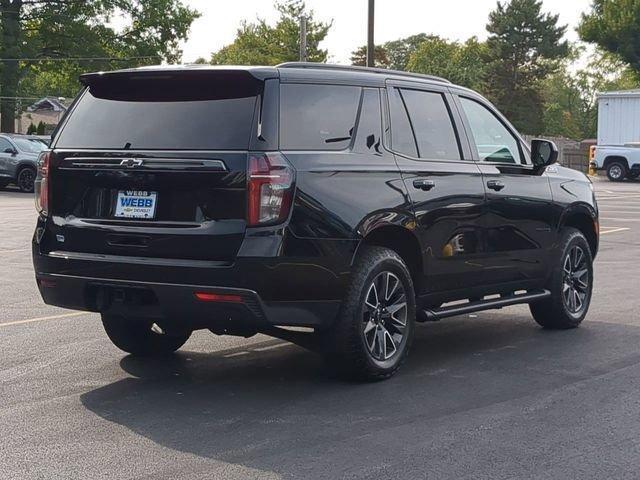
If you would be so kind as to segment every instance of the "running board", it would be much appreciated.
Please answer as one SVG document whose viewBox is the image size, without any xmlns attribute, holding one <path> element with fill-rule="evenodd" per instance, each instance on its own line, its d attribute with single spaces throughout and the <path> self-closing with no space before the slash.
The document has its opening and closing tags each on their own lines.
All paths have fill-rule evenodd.
<svg viewBox="0 0 640 480">
<path fill-rule="evenodd" d="M 429 310 L 422 310 L 418 316 L 418 321 L 427 322 L 434 322 L 445 318 L 492 309 L 497 309 L 508 306 L 519 304 L 529 303 L 547 298 L 551 296 L 551 292 L 547 290 L 537 290 L 524 293 L 505 295 L 495 298 L 484 300 L 475 301 L 453 306 Z"/>
</svg>

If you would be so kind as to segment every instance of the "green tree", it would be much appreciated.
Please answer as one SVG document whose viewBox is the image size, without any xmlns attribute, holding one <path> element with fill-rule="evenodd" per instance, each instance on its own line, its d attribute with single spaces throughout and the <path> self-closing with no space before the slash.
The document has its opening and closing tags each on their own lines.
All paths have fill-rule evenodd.
<svg viewBox="0 0 640 480">
<path fill-rule="evenodd" d="M 28 135 L 32 135 L 36 134 L 37 130 L 37 126 L 32 123 L 30 123 L 26 133 Z"/>
<path fill-rule="evenodd" d="M 0 44 L 0 57 L 2 61 L 0 72 L 0 91 L 4 99 L 0 107 L 1 129 L 6 132 L 13 132 L 16 107 L 15 96 L 30 87 L 36 90 L 25 93 L 32 95 L 44 93 L 71 96 L 77 89 L 77 75 L 82 72 L 153 63 L 178 61 L 182 55 L 178 44 L 187 37 L 191 23 L 199 14 L 184 5 L 182 0 L 0 0 L 0 26 L 2 33 Z M 128 20 L 122 28 L 111 27 L 110 20 L 116 15 Z M 83 57 L 114 59 L 95 62 L 72 59 Z M 49 91 L 36 91 L 47 87 Z M 115 59 L 131 59 L 124 62 Z"/>
<path fill-rule="evenodd" d="M 37 126 L 36 131 L 37 135 L 45 135 L 46 127 L 45 123 L 42 122 L 44 121 L 40 121 Z"/>
<path fill-rule="evenodd" d="M 390 63 L 389 59 L 387 55 L 387 51 L 384 46 L 376 45 L 374 48 L 374 66 L 381 68 L 389 68 Z M 351 59 L 352 65 L 357 66 L 366 66 L 367 54 L 367 46 L 362 46 L 352 52 Z"/>
<path fill-rule="evenodd" d="M 389 62 L 389 68 L 402 71 L 406 70 L 411 56 L 424 41 L 437 37 L 423 33 L 415 35 L 393 41 L 386 42 L 383 46 L 385 48 Z"/>
<path fill-rule="evenodd" d="M 558 70 L 560 60 L 569 54 L 568 42 L 562 40 L 567 26 L 558 26 L 558 16 L 542 12 L 542 2 L 538 0 L 512 0 L 508 3 L 498 3 L 496 9 L 490 13 L 487 29 L 489 34 L 486 44 L 486 58 L 488 63 L 486 72 L 487 94 L 509 119 L 521 130 L 530 134 L 540 134 L 543 128 L 543 99 L 541 91 L 541 84 L 547 76 Z"/>
<path fill-rule="evenodd" d="M 559 71 L 549 76 L 544 82 L 542 90 L 545 104 L 544 111 L 544 134 L 548 135 L 559 136 L 580 140 L 587 138 L 595 138 L 597 129 L 597 93 L 602 91 L 621 90 L 637 88 L 639 84 L 638 76 L 634 70 L 611 54 L 598 51 L 590 57 L 588 64 L 583 68 L 574 72 L 570 62 L 566 62 Z"/>
<path fill-rule="evenodd" d="M 594 43 L 606 51 L 619 55 L 621 59 L 631 65 L 634 70 L 640 73 L 640 0 L 593 0 L 591 11 L 582 15 L 582 20 L 577 30 L 582 40 Z"/>
<path fill-rule="evenodd" d="M 482 90 L 486 65 L 484 58 L 486 46 L 478 41 L 476 37 L 472 37 L 464 43 L 450 42 L 439 37 L 431 37 L 421 43 L 410 57 L 407 66 L 407 70 L 415 72 L 445 77 L 454 83 L 476 90 Z"/>
<path fill-rule="evenodd" d="M 211 59 L 211 64 L 260 65 L 273 65 L 284 62 L 299 60 L 300 43 L 299 39 L 300 33 L 299 19 L 303 15 L 307 17 L 307 57 L 310 62 L 325 62 L 327 58 L 327 50 L 319 48 L 319 44 L 326 36 L 332 24 L 314 21 L 314 11 L 307 11 L 303 0 L 288 0 L 284 2 L 276 2 L 275 7 L 281 16 L 274 26 L 269 25 L 265 20 L 259 19 L 253 23 L 244 21 L 238 29 L 234 42 L 213 53 Z"/>
</svg>

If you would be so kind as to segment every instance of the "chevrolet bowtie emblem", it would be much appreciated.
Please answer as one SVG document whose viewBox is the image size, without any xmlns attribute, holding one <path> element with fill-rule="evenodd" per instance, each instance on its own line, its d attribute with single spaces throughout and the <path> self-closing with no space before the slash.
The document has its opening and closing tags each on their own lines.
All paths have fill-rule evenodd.
<svg viewBox="0 0 640 480">
<path fill-rule="evenodd" d="M 120 166 L 126 167 L 129 168 L 133 168 L 138 167 L 143 165 L 143 161 L 142 159 L 132 158 L 127 158 L 129 159 L 124 159 L 120 162 Z"/>
</svg>

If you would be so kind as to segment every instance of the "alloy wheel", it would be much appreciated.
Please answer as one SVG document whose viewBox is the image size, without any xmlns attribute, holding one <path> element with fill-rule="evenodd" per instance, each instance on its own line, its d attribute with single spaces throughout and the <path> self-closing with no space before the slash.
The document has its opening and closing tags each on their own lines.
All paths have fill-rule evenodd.
<svg viewBox="0 0 640 480">
<path fill-rule="evenodd" d="M 583 249 L 579 246 L 573 246 L 566 255 L 563 267 L 564 274 L 563 281 L 563 298 L 565 306 L 570 313 L 575 314 L 580 313 L 585 306 L 589 290 L 589 271 L 587 263 L 587 257 Z"/>
<path fill-rule="evenodd" d="M 399 350 L 404 339 L 407 326 L 407 318 L 408 314 L 406 293 L 401 281 L 395 274 L 385 271 L 375 277 L 367 291 L 363 313 L 363 330 L 365 342 L 369 352 L 373 358 L 379 361 L 386 361 L 393 357 Z"/>
<path fill-rule="evenodd" d="M 35 173 L 29 168 L 24 168 L 20 173 L 18 177 L 18 185 L 20 189 L 24 192 L 32 192 L 34 189 Z"/>
</svg>

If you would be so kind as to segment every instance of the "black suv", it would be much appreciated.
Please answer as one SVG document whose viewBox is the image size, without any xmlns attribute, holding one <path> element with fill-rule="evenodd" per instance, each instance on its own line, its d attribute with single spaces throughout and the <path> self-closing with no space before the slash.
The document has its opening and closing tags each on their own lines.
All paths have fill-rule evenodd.
<svg viewBox="0 0 640 480">
<path fill-rule="evenodd" d="M 534 140 L 530 148 L 505 118 L 480 95 L 440 78 L 385 70 L 290 62 L 276 67 L 159 67 L 83 75 L 84 88 L 54 135 L 51 150 L 41 154 L 36 184 L 39 218 L 33 241 L 33 256 L 38 286 L 46 304 L 101 313 L 107 335 L 121 350 L 138 355 L 166 354 L 180 348 L 195 329 L 208 329 L 217 334 L 248 336 L 264 333 L 321 349 L 339 368 L 362 378 L 388 378 L 407 356 L 416 323 L 516 304 L 529 304 L 536 322 L 547 328 L 575 328 L 586 315 L 592 292 L 592 263 L 599 246 L 598 213 L 592 186 L 584 174 L 556 165 L 557 151 L 551 142 Z"/>
</svg>

